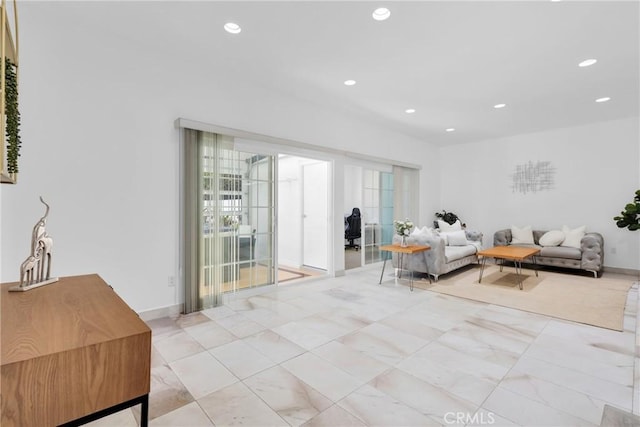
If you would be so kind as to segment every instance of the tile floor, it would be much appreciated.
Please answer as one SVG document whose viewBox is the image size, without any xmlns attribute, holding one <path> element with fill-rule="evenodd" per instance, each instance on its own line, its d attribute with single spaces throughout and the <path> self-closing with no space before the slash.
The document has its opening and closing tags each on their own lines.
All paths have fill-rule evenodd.
<svg viewBox="0 0 640 427">
<path fill-rule="evenodd" d="M 344 277 L 291 284 L 262 295 L 234 298 L 228 305 L 173 319 L 165 318 L 148 322 L 153 331 L 152 377 L 150 400 L 150 426 L 369 426 L 463 426 L 599 426 L 605 404 L 627 411 L 638 411 L 638 402 L 634 402 L 634 385 L 639 383 L 636 332 L 638 289 L 634 285 L 627 299 L 624 332 L 617 332 L 416 289 L 396 285 L 390 275 L 378 286 L 380 268 L 371 267 L 351 271 Z M 135 426 L 139 411 L 129 409 L 92 423 L 96 426 Z"/>
</svg>

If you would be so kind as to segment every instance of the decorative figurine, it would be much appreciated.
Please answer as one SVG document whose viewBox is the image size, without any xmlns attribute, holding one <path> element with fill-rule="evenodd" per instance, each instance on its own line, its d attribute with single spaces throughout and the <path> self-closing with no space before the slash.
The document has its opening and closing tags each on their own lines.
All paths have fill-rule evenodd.
<svg viewBox="0 0 640 427">
<path fill-rule="evenodd" d="M 50 277 L 51 271 L 52 254 L 53 240 L 46 231 L 46 223 L 50 207 L 40 196 L 40 201 L 47 207 L 44 215 L 36 224 L 33 228 L 31 244 L 31 253 L 20 266 L 20 284 L 9 289 L 11 291 L 25 291 L 56 282 L 60 279 Z"/>
</svg>

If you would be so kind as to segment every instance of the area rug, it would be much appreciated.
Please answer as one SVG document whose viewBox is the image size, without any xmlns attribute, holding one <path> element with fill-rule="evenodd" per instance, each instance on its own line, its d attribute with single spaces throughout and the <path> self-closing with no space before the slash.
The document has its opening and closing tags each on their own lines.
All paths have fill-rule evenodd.
<svg viewBox="0 0 640 427">
<path fill-rule="evenodd" d="M 603 277 L 597 278 L 569 273 L 560 273 L 541 270 L 537 278 L 532 270 L 522 269 L 526 278 L 523 283 L 523 291 L 518 288 L 516 275 L 512 267 L 505 267 L 501 273 L 498 266 L 486 266 L 483 276 L 482 283 L 478 283 L 479 268 L 475 267 L 446 275 L 432 285 L 426 280 L 414 280 L 415 287 L 431 291 L 545 315 L 619 331 L 623 330 L 624 311 L 628 291 L 634 283 L 630 280 Z M 398 283 L 406 284 L 404 280 Z"/>
</svg>

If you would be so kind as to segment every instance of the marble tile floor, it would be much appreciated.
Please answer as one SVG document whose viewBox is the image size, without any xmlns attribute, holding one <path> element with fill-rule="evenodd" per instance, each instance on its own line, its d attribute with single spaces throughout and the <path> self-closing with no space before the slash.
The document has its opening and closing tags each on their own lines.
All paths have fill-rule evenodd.
<svg viewBox="0 0 640 427">
<path fill-rule="evenodd" d="M 603 417 L 604 407 L 638 414 L 638 374 L 640 335 L 636 336 L 636 320 L 638 312 L 638 285 L 634 285 L 628 295 L 623 333 L 463 299 L 398 285 L 390 275 L 378 286 L 380 269 L 373 266 L 350 271 L 346 276 L 291 284 L 261 295 L 235 297 L 227 305 L 180 317 L 148 321 L 153 333 L 152 373 L 150 403 L 150 426 L 473 426 L 598 426 L 616 417 Z M 94 426 L 136 426 L 140 410 L 133 407 L 90 424 Z"/>
</svg>

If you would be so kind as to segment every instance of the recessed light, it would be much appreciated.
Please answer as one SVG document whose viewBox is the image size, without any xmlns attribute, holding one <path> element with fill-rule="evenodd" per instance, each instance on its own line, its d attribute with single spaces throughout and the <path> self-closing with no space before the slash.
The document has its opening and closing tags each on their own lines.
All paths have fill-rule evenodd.
<svg viewBox="0 0 640 427">
<path fill-rule="evenodd" d="M 405 112 L 405 113 L 409 114 L 412 114 L 416 112 L 416 110 L 412 108 L 408 108 L 410 109 L 406 109 Z"/>
<path fill-rule="evenodd" d="M 236 34 L 240 33 L 242 29 L 241 28 L 238 24 L 231 22 L 224 24 L 224 29 L 228 32 L 232 34 Z"/>
<path fill-rule="evenodd" d="M 601 97 L 603 98 L 599 98 L 595 100 L 595 102 L 600 103 L 606 102 L 610 100 L 612 98 L 608 97 Z"/>
<path fill-rule="evenodd" d="M 503 108 L 507 106 L 505 105 L 507 104 L 502 103 L 494 105 L 494 108 L 497 109 Z"/>
<path fill-rule="evenodd" d="M 344 81 L 344 84 L 348 86 L 352 86 L 356 84 L 356 81 L 354 80 L 348 80 Z"/>
<path fill-rule="evenodd" d="M 389 9 L 383 7 L 375 10 L 372 14 L 373 19 L 378 21 L 382 21 L 387 19 L 390 17 L 391 13 Z"/>
<path fill-rule="evenodd" d="M 560 0 L 549 0 L 552 2 L 558 2 L 562 0 Z"/>
<path fill-rule="evenodd" d="M 598 61 L 595 59 L 588 59 L 583 61 L 578 64 L 579 67 L 587 67 L 592 65 L 596 63 Z"/>
<path fill-rule="evenodd" d="M 453 128 L 448 128 L 447 127 L 446 132 L 453 132 L 457 129 Z"/>
</svg>

